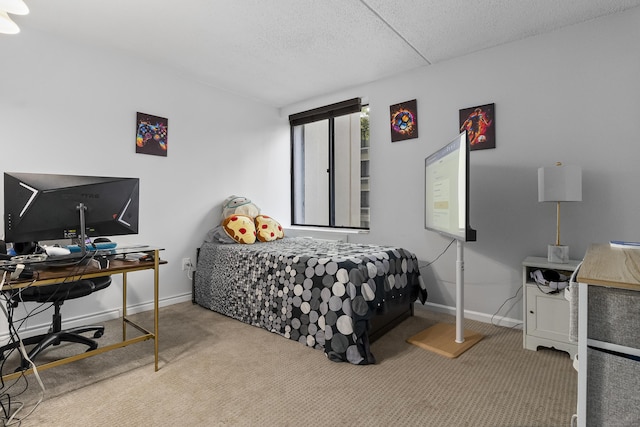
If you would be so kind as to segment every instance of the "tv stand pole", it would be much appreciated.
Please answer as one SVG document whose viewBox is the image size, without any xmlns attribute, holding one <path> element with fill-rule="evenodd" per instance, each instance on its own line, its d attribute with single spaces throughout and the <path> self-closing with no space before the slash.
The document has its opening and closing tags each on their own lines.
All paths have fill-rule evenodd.
<svg viewBox="0 0 640 427">
<path fill-rule="evenodd" d="M 459 344 L 465 342 L 464 335 L 464 245 L 461 240 L 457 240 L 457 249 L 456 272 L 456 333 L 455 342 Z"/>
<path fill-rule="evenodd" d="M 483 338 L 481 334 L 468 330 L 464 331 L 464 242 L 461 240 L 457 240 L 456 281 L 456 324 L 444 323 L 440 323 L 427 329 L 408 339 L 407 342 L 436 353 L 451 358 L 455 358 L 473 346 Z"/>
</svg>

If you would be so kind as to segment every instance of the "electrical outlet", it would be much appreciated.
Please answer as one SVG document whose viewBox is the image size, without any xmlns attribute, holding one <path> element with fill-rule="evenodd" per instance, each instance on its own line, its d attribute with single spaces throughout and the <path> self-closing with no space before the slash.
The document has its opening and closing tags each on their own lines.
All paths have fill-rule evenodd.
<svg viewBox="0 0 640 427">
<path fill-rule="evenodd" d="M 182 261 L 182 268 L 183 272 L 185 270 L 191 269 L 192 265 L 191 260 L 190 258 L 183 258 Z"/>
</svg>

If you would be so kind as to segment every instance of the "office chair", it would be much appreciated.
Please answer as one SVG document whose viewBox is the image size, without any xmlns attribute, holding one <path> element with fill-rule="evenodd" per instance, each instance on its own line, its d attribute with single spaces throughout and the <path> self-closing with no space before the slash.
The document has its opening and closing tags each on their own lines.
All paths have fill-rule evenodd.
<svg viewBox="0 0 640 427">
<path fill-rule="evenodd" d="M 9 298 L 7 303 L 15 307 L 21 302 L 53 303 L 54 309 L 52 324 L 47 333 L 36 336 L 26 338 L 22 340 L 25 346 L 36 345 L 28 352 L 28 357 L 32 361 L 42 352 L 52 345 L 56 346 L 63 342 L 86 344 L 89 348 L 85 351 L 95 350 L 99 344 L 94 340 L 82 335 L 87 332 L 94 332 L 93 338 L 100 338 L 104 332 L 104 326 L 98 325 L 83 326 L 62 330 L 62 318 L 60 312 L 60 306 L 67 300 L 83 297 L 100 290 L 107 288 L 111 283 L 111 276 L 104 276 L 95 278 L 66 283 L 29 287 L 7 291 Z M 5 359 L 5 352 L 20 347 L 19 340 L 0 347 L 0 360 Z M 29 362 L 21 355 L 22 361 L 21 365 L 16 371 L 29 369 Z"/>
</svg>

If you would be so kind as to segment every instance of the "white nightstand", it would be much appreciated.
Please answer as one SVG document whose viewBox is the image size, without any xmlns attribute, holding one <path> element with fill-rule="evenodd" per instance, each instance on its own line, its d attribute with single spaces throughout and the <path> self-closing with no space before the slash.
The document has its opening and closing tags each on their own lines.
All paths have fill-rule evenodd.
<svg viewBox="0 0 640 427">
<path fill-rule="evenodd" d="M 523 262 L 523 348 L 536 351 L 539 346 L 553 348 L 567 352 L 573 360 L 578 350 L 577 343 L 569 341 L 570 304 L 564 297 L 564 291 L 548 294 L 541 291 L 536 283 L 530 276 L 531 272 L 540 269 L 544 270 L 549 269 L 555 270 L 569 276 L 578 266 L 581 261 L 571 260 L 567 263 L 552 263 L 542 257 L 527 257 Z"/>
</svg>

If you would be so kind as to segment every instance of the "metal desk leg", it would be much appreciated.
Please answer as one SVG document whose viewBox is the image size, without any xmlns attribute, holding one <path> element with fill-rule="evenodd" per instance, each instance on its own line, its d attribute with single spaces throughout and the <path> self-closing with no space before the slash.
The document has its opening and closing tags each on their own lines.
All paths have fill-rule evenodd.
<svg viewBox="0 0 640 427">
<path fill-rule="evenodd" d="M 155 371 L 158 371 L 158 360 L 159 338 L 158 334 L 159 330 L 159 251 L 155 249 L 154 254 L 154 342 L 155 364 Z"/>
<path fill-rule="evenodd" d="M 122 275 L 123 285 L 123 289 L 122 294 L 123 298 L 122 305 L 122 341 L 126 341 L 126 328 L 127 328 L 125 320 L 127 317 L 127 274 L 125 271 Z"/>
</svg>

